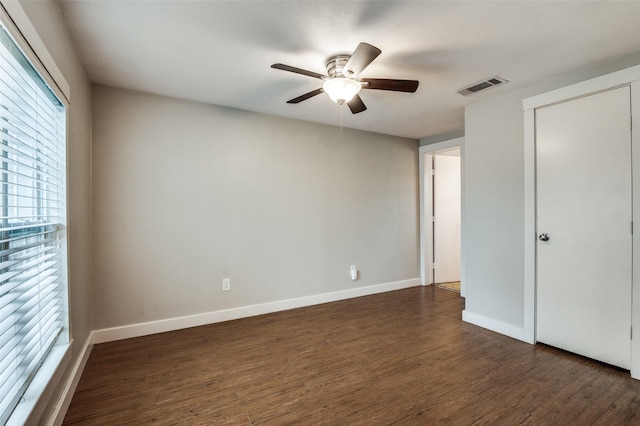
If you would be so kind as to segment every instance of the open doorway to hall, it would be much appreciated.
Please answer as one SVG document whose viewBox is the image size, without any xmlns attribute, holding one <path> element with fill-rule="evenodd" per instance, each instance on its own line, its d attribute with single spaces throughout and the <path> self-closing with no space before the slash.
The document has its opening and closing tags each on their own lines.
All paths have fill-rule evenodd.
<svg viewBox="0 0 640 426">
<path fill-rule="evenodd" d="M 461 210 L 460 147 L 437 152 L 432 155 L 432 223 L 433 231 L 432 264 L 434 283 L 437 287 L 460 293 L 461 259 Z"/>
<path fill-rule="evenodd" d="M 422 177 L 421 210 L 423 285 L 432 284 L 439 288 L 460 293 L 464 298 L 464 272 L 462 246 L 462 207 L 464 147 L 464 137 L 420 147 L 420 157 Z"/>
</svg>

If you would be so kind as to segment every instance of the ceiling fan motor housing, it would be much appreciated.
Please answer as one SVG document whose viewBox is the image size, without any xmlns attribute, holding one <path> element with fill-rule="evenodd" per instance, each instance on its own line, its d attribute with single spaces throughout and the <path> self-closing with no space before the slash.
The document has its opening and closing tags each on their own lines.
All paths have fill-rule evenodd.
<svg viewBox="0 0 640 426">
<path fill-rule="evenodd" d="M 343 76 L 346 77 L 356 77 L 352 71 L 347 70 L 345 74 L 343 71 L 345 66 L 351 57 L 351 55 L 345 54 L 339 54 L 331 57 L 327 59 L 326 65 L 327 73 L 331 78 Z"/>
</svg>

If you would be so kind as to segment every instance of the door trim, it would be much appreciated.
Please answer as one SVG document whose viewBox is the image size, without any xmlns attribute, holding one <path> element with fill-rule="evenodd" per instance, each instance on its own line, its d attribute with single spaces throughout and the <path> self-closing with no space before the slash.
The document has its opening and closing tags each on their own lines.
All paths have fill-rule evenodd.
<svg viewBox="0 0 640 426">
<path fill-rule="evenodd" d="M 464 297 L 465 291 L 465 278 L 464 219 L 464 137 L 460 137 L 419 147 L 419 178 L 420 228 L 420 263 L 421 281 L 423 286 L 434 284 L 433 269 L 433 250 L 429 243 L 433 241 L 433 234 L 432 227 L 428 225 L 428 212 L 433 210 L 430 196 L 432 185 L 432 163 L 430 160 L 434 153 L 453 148 L 459 147 L 461 151 L 460 155 L 461 167 L 461 216 L 462 228 L 461 237 L 462 241 L 461 246 L 461 296 Z"/>
<path fill-rule="evenodd" d="M 640 155 L 640 134 L 637 129 L 640 124 L 640 66 L 635 66 L 535 96 L 523 100 L 524 118 L 524 337 L 527 342 L 535 345 L 536 285 L 536 157 L 535 130 L 535 109 L 621 86 L 631 85 L 631 111 L 632 119 L 636 124 L 631 136 L 632 154 L 632 194 L 633 220 L 637 223 L 636 230 L 640 224 L 640 171 Z M 640 232 L 635 231 L 632 240 L 632 324 L 637 336 L 631 343 L 631 376 L 640 380 L 640 274 L 633 273 L 640 270 Z"/>
</svg>

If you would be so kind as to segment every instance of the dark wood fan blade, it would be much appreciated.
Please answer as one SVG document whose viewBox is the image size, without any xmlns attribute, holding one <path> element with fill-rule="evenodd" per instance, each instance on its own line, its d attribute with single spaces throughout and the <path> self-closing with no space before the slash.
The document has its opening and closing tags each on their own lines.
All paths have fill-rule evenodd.
<svg viewBox="0 0 640 426">
<path fill-rule="evenodd" d="M 353 114 L 356 114 L 365 111 L 367 108 L 363 102 L 359 95 L 355 95 L 353 99 L 347 103 L 348 106 Z"/>
<path fill-rule="evenodd" d="M 319 94 L 323 93 L 325 91 L 321 88 L 312 91 L 304 94 L 288 101 L 286 102 L 292 104 L 296 104 Z"/>
<path fill-rule="evenodd" d="M 272 68 L 287 71 L 294 73 L 300 74 L 320 79 L 325 79 L 329 77 L 318 73 L 291 66 L 279 63 L 271 65 Z"/>
<path fill-rule="evenodd" d="M 361 83 L 367 83 L 363 85 L 363 89 L 369 89 L 384 90 L 404 92 L 408 92 L 412 93 L 416 91 L 419 85 L 419 81 L 413 80 L 406 80 L 384 79 L 361 79 Z"/>
<path fill-rule="evenodd" d="M 381 50 L 376 47 L 366 43 L 362 42 L 357 47 L 344 67 L 343 74 L 348 77 L 360 74 L 375 58 L 381 54 Z"/>
</svg>

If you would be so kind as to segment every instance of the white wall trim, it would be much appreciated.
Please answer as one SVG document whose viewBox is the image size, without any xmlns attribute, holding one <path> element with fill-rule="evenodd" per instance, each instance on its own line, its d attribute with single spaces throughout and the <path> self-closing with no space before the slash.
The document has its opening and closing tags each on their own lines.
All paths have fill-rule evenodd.
<svg viewBox="0 0 640 426">
<path fill-rule="evenodd" d="M 420 215 L 420 270 L 421 282 L 422 286 L 434 284 L 432 261 L 433 257 L 431 248 L 428 242 L 433 240 L 433 230 L 431 225 L 430 227 L 429 217 L 433 210 L 431 201 L 426 195 L 427 188 L 431 188 L 433 183 L 432 169 L 433 171 L 432 161 L 433 155 L 423 152 L 421 146 L 419 154 L 419 197 L 420 207 L 419 211 Z"/>
<path fill-rule="evenodd" d="M 632 234 L 632 325 L 635 337 L 631 340 L 631 376 L 636 379 L 640 379 L 640 232 L 637 231 L 640 223 L 640 149 L 638 144 L 640 143 L 640 80 L 631 84 L 631 106 L 632 122 L 636 124 L 632 128 L 632 133 L 631 137 L 632 141 L 632 209 L 633 215 L 632 219 L 635 224 L 636 231 Z"/>
<path fill-rule="evenodd" d="M 534 109 L 524 111 L 524 231 L 524 316 L 523 323 L 527 342 L 534 344 L 536 340 L 535 334 L 536 296 L 536 237 L 536 174 L 535 115 Z"/>
<path fill-rule="evenodd" d="M 529 343 L 524 328 L 520 328 L 507 323 L 506 323 L 467 311 L 468 310 L 463 310 L 462 315 L 462 320 L 469 323 L 476 325 L 501 334 Z"/>
<path fill-rule="evenodd" d="M 452 148 L 461 147 L 461 196 L 462 200 L 461 209 L 462 224 L 464 221 L 464 137 L 460 137 L 449 140 L 422 146 L 419 147 L 419 175 L 420 231 L 420 269 L 422 285 L 429 285 L 434 283 L 433 274 L 432 261 L 433 257 L 430 246 L 428 242 L 433 241 L 432 229 L 429 225 L 428 219 L 429 213 L 432 209 L 431 202 L 427 194 L 431 192 L 427 188 L 431 188 L 433 180 L 431 173 L 432 165 L 430 161 L 434 153 Z M 465 280 L 464 273 L 464 244 L 461 244 L 462 249 L 461 258 L 461 296 L 464 297 L 464 284 Z M 464 235 L 464 226 L 463 224 L 462 235 Z"/>
<path fill-rule="evenodd" d="M 97 330 L 93 334 L 93 340 L 95 344 L 171 331 L 243 318 L 320 304 L 402 289 L 419 286 L 421 282 L 420 278 L 411 279 L 314 295 L 234 308 L 148 322 Z"/>
<path fill-rule="evenodd" d="M 62 425 L 64 418 L 69 407 L 93 347 L 93 336 L 94 332 L 91 332 L 84 344 L 79 356 L 71 371 L 60 397 L 48 420 L 42 423 L 54 426 Z"/>
<path fill-rule="evenodd" d="M 640 224 L 640 148 L 640 136 L 637 129 L 640 121 L 640 65 L 638 65 L 528 98 L 523 100 L 524 118 L 524 200 L 525 204 L 524 221 L 525 236 L 524 241 L 524 279 L 525 309 L 524 328 L 527 339 L 535 343 L 535 303 L 536 281 L 535 275 L 536 259 L 536 180 L 535 109 L 568 100 L 631 84 L 632 102 L 631 109 L 632 119 L 635 124 L 632 129 L 633 213 L 633 221 Z M 632 300 L 632 323 L 636 336 L 640 335 L 640 283 L 640 232 L 634 232 L 632 245 L 633 259 Z M 637 337 L 631 341 L 631 377 L 640 379 L 640 339 Z"/>
</svg>

